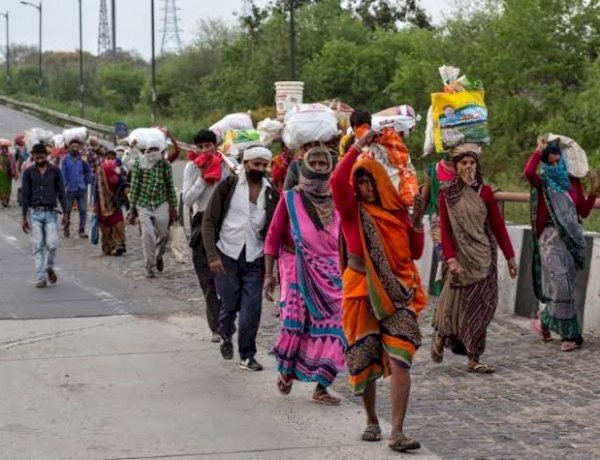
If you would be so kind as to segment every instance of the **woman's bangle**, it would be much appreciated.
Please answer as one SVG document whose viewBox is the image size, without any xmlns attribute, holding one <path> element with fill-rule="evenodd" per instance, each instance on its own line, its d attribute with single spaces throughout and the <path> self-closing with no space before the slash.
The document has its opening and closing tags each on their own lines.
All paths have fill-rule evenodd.
<svg viewBox="0 0 600 460">
<path fill-rule="evenodd" d="M 274 275 L 272 274 L 266 274 L 265 273 L 264 278 L 270 278 L 275 279 Z"/>
</svg>

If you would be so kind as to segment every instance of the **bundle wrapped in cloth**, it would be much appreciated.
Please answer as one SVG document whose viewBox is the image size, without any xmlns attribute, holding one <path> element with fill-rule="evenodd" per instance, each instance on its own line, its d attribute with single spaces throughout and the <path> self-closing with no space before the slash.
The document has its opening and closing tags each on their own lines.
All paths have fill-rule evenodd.
<svg viewBox="0 0 600 460">
<path fill-rule="evenodd" d="M 590 169 L 586 153 L 578 143 L 572 139 L 566 136 L 549 133 L 542 136 L 544 140 L 549 143 L 556 142 L 564 156 L 568 172 L 570 176 L 580 179 L 586 177 Z"/>
<path fill-rule="evenodd" d="M 444 91 L 431 94 L 431 106 L 428 113 L 426 136 L 424 147 L 424 155 L 432 154 L 434 149 L 437 153 L 443 153 L 452 147 L 462 143 L 489 144 L 491 140 L 488 125 L 488 111 L 485 102 L 485 95 L 481 82 L 469 80 L 466 76 L 459 77 L 460 69 L 448 66 L 443 66 L 439 69 L 444 85 Z"/>
<path fill-rule="evenodd" d="M 287 113 L 284 121 L 283 134 L 283 141 L 288 148 L 294 150 L 299 148 L 308 143 L 315 142 L 328 142 L 338 135 L 338 124 L 336 116 L 332 109 L 321 104 L 299 104 Z"/>
<path fill-rule="evenodd" d="M 394 186 L 398 189 L 402 202 L 407 208 L 413 205 L 414 201 L 414 197 L 418 194 L 418 180 L 415 168 L 412 164 L 409 152 L 400 135 L 395 129 L 389 127 L 385 127 L 381 130 L 381 134 L 376 137 L 374 142 L 369 148 L 368 154 L 373 155 L 385 168 Z M 356 129 L 356 138 L 360 138 L 371 128 L 367 125 L 362 125 Z"/>
<path fill-rule="evenodd" d="M 77 141 L 82 144 L 85 144 L 89 136 L 87 128 L 83 127 L 77 127 L 75 128 L 65 129 L 63 132 L 63 137 L 64 141 L 67 146 L 73 141 Z"/>
<path fill-rule="evenodd" d="M 227 115 L 210 127 L 209 129 L 216 134 L 218 143 L 223 143 L 225 134 L 229 131 L 236 130 L 246 130 L 253 129 L 254 127 L 250 113 L 235 113 Z"/>
<path fill-rule="evenodd" d="M 266 118 L 258 123 L 257 128 L 258 133 L 259 131 L 259 137 L 261 145 L 269 145 L 276 141 L 281 139 L 283 128 L 282 122 L 270 118 Z"/>
<path fill-rule="evenodd" d="M 166 149 L 167 143 L 165 133 L 161 130 L 157 128 L 138 128 L 131 132 L 127 139 L 129 145 L 134 148 L 141 150 L 145 150 L 150 147 L 158 147 L 162 151 Z"/>
<path fill-rule="evenodd" d="M 51 141 L 54 134 L 50 131 L 40 128 L 33 128 L 24 132 L 25 134 L 24 138 L 27 149 L 30 151 L 34 145 L 39 143 L 50 144 Z"/>
</svg>

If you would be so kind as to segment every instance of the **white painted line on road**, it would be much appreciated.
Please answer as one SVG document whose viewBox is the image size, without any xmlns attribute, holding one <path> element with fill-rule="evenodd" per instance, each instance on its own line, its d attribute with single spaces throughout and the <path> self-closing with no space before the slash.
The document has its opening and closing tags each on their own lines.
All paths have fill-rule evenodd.
<svg viewBox="0 0 600 460">
<path fill-rule="evenodd" d="M 108 292 L 91 286 L 88 286 L 82 283 L 76 278 L 66 275 L 63 271 L 62 278 L 74 284 L 81 289 L 91 294 L 96 298 L 100 298 L 102 302 L 106 303 L 113 313 L 121 315 L 125 315 L 129 313 L 125 308 L 125 303 Z M 29 254 L 29 251 L 24 250 L 18 238 L 13 235 L 9 235 L 1 232 L 1 237 L 10 245 L 24 254 Z"/>
<path fill-rule="evenodd" d="M 110 293 L 101 289 L 91 286 L 85 285 L 75 278 L 68 276 L 63 275 L 63 278 L 69 281 L 74 284 L 81 289 L 91 294 L 96 297 L 101 299 L 101 301 L 107 304 L 115 314 L 124 315 L 130 314 L 125 308 L 125 303 Z"/>
<path fill-rule="evenodd" d="M 8 235 L 4 233 L 1 234 L 2 237 L 9 245 L 23 253 L 27 253 L 29 251 L 25 251 L 20 244 L 18 238 L 12 235 Z"/>
</svg>

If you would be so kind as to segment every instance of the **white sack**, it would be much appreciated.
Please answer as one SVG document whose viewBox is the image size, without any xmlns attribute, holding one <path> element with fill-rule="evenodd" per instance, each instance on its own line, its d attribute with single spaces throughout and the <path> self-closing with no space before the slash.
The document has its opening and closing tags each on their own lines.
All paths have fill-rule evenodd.
<svg viewBox="0 0 600 460">
<path fill-rule="evenodd" d="M 217 144 L 219 144 L 223 141 L 225 133 L 232 130 L 245 130 L 254 128 L 252 119 L 249 113 L 234 113 L 226 116 L 211 126 L 209 129 L 215 133 L 217 137 Z"/>
<path fill-rule="evenodd" d="M 564 155 L 568 171 L 571 176 L 580 179 L 586 177 L 590 169 L 586 153 L 576 141 L 566 136 L 553 134 L 551 133 L 547 135 L 547 140 L 551 142 L 558 139 L 560 148 Z"/>
<path fill-rule="evenodd" d="M 88 137 L 88 132 L 87 128 L 83 127 L 73 128 L 63 130 L 63 136 L 65 144 L 68 146 L 70 142 L 76 140 L 83 144 L 87 141 Z"/>
<path fill-rule="evenodd" d="M 259 133 L 260 139 L 261 144 L 265 145 L 269 145 L 281 138 L 283 129 L 283 125 L 280 121 L 267 118 L 258 123 L 257 128 Z"/>
<path fill-rule="evenodd" d="M 294 150 L 299 148 L 303 145 L 312 142 L 328 142 L 338 134 L 337 119 L 333 110 L 321 104 L 300 104 L 296 106 L 286 115 L 283 130 L 283 141 L 287 147 Z"/>
</svg>

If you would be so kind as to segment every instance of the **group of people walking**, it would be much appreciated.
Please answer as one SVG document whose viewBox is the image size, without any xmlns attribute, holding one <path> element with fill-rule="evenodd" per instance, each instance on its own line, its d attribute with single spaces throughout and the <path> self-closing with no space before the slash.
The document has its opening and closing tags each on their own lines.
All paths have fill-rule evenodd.
<svg viewBox="0 0 600 460">
<path fill-rule="evenodd" d="M 410 367 L 423 338 L 418 319 L 429 302 L 415 261 L 422 257 L 425 241 L 423 215 L 430 214 L 431 234 L 440 262 L 432 324 L 431 359 L 440 364 L 446 348 L 467 358 L 467 371 L 489 375 L 496 369 L 480 360 L 486 348 L 486 333 L 498 303 L 498 247 L 505 258 L 511 279 L 519 274 L 513 247 L 490 186 L 485 183 L 479 159 L 480 146 L 466 143 L 455 146 L 428 170 L 427 180 L 408 209 L 385 164 L 374 154 L 380 134 L 370 130 L 370 114 L 356 110 L 350 120 L 356 136 L 339 160 L 331 144 L 307 143 L 295 155 L 286 150 L 272 165 L 272 151 L 264 146 L 249 147 L 241 155 L 239 168 L 233 168 L 219 151 L 216 133 L 201 129 L 193 140 L 197 150 L 188 153 L 181 198 L 193 212 L 190 243 L 194 268 L 205 299 L 208 324 L 224 360 L 233 360 L 235 331 L 241 369 L 258 372 L 264 367 L 255 359 L 263 296 L 270 301 L 279 300 L 280 332 L 272 350 L 278 373 L 276 387 L 281 395 L 290 395 L 294 382 L 313 382 L 312 402 L 335 407 L 342 401 L 328 391 L 338 374 L 346 370 L 351 390 L 362 398 L 367 418 L 362 440 L 380 441 L 381 430 L 376 410 L 377 379 L 391 375 L 392 430 L 388 447 L 399 452 L 420 448 L 420 443 L 403 432 L 410 391 Z M 77 202 L 80 213 L 79 236 L 85 236 L 86 190 L 91 185 L 102 231 L 102 246 L 105 254 L 120 255 L 125 251 L 124 206 L 131 224 L 139 218 L 147 278 L 163 270 L 170 225 L 177 219 L 177 204 L 171 166 L 164 153 L 165 145 L 153 145 L 122 161 L 111 150 L 91 161 L 80 158 L 81 142 L 71 142 L 59 168 L 48 163 L 46 146 L 38 144 L 32 148 L 33 165 L 24 170 L 22 184 L 23 231 L 32 232 L 39 284 L 56 282 L 54 259 L 58 238 L 57 215 L 59 202 L 66 236 L 72 204 Z M 532 223 L 535 242 L 533 279 L 536 295 L 544 305 L 532 326 L 543 341 L 551 339 L 551 331 L 560 335 L 564 352 L 578 348 L 583 342 L 574 304 L 573 277 L 583 265 L 585 243 L 580 219 L 588 216 L 596 199 L 597 177 L 590 172 L 590 189 L 586 198 L 580 180 L 569 177 L 560 147 L 540 141 L 524 170 L 532 188 Z M 402 134 L 386 132 L 386 138 L 402 146 Z M 266 175 L 272 168 L 274 183 Z"/>
<path fill-rule="evenodd" d="M 185 204 L 193 208 L 192 241 L 195 268 L 206 299 L 209 325 L 224 359 L 231 360 L 234 354 L 231 338 L 235 330 L 235 316 L 239 313 L 238 349 L 241 369 L 256 371 L 263 367 L 256 359 L 256 337 L 261 311 L 261 288 L 267 301 L 279 301 L 280 331 L 272 350 L 278 372 L 276 388 L 283 395 L 290 395 L 295 381 L 315 383 L 312 402 L 335 406 L 341 401 L 328 390 L 340 372 L 347 370 L 351 390 L 363 399 L 367 421 L 361 438 L 366 441 L 381 440 L 381 430 L 375 407 L 377 378 L 391 376 L 392 428 L 389 447 L 400 452 L 418 448 L 420 443 L 404 433 L 404 420 L 410 392 L 410 369 L 414 355 L 423 340 L 418 320 L 428 301 L 415 261 L 422 256 L 424 245 L 424 214 L 430 214 L 433 241 L 441 262 L 432 322 L 431 359 L 442 363 L 445 347 L 467 359 L 466 370 L 486 375 L 496 370 L 481 359 L 486 347 L 486 333 L 498 304 L 498 248 L 503 253 L 511 279 L 517 277 L 518 269 L 508 232 L 490 186 L 485 183 L 480 163 L 480 146 L 466 143 L 455 146 L 429 169 L 426 183 L 408 212 L 385 166 L 370 149 L 380 135 L 370 130 L 370 116 L 364 111 L 356 111 L 351 120 L 354 133 L 362 133 L 339 160 L 333 150 L 320 143 L 305 144 L 297 156 L 285 149 L 272 165 L 273 184 L 264 178 L 272 153 L 261 146 L 244 151 L 240 176 L 229 169 L 217 149 L 217 135 L 204 129 L 194 139 L 199 150 L 186 166 L 183 193 Z M 567 175 L 561 150 L 541 142 L 524 170 L 532 185 L 532 213 L 536 240 L 535 279 L 538 299 L 545 304 L 532 325 L 543 340 L 550 339 L 550 330 L 560 335 L 564 352 L 577 348 L 583 342 L 574 307 L 573 279 L 584 258 L 581 219 L 588 215 L 595 201 L 597 184 L 595 173 L 590 173 L 590 192 L 586 198 L 580 181 Z M 538 175 L 538 162 L 544 163 Z"/>
<path fill-rule="evenodd" d="M 93 244 L 101 243 L 102 253 L 107 256 L 120 256 L 126 253 L 125 210 L 130 224 L 139 223 L 145 262 L 145 275 L 149 278 L 155 277 L 155 270 L 161 271 L 165 268 L 163 258 L 169 239 L 169 227 L 177 218 L 177 200 L 170 161 L 175 160 L 165 154 L 165 145 L 152 146 L 143 152 L 137 151 L 136 160 L 125 165 L 126 156 L 103 146 L 94 138 L 84 139 L 76 136 L 67 140 L 65 152 L 57 154 L 46 143 L 36 143 L 31 150 L 31 157 L 21 162 L 22 174 L 20 178 L 11 168 L 5 171 L 0 163 L 0 186 L 5 178 L 10 187 L 13 179 L 20 179 L 19 201 L 22 208 L 22 228 L 25 233 L 30 233 L 36 265 L 37 278 L 36 287 L 41 288 L 56 283 L 58 278 L 54 268 L 54 261 L 58 243 L 59 225 L 57 216 L 62 215 L 60 224 L 65 238 L 71 237 L 71 212 L 76 205 L 79 214 L 78 236 L 90 240 Z M 93 212 L 88 235 L 88 206 L 91 202 Z M 7 188 L 6 207 L 10 196 L 10 188 Z M 16 158 L 23 159 L 22 151 Z M 12 161 L 7 160 L 6 165 L 12 165 Z"/>
</svg>

